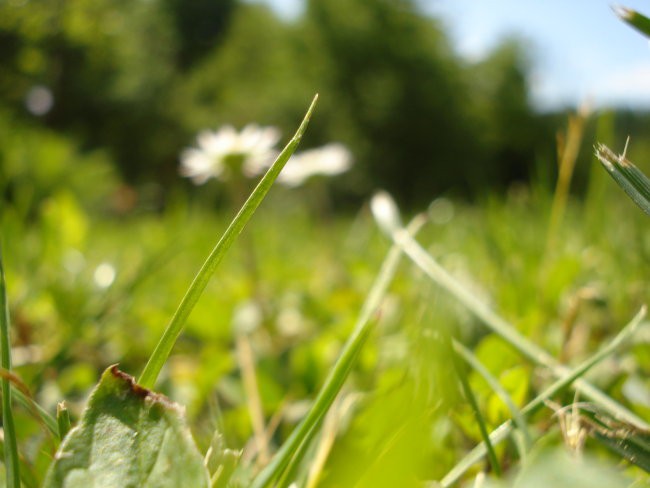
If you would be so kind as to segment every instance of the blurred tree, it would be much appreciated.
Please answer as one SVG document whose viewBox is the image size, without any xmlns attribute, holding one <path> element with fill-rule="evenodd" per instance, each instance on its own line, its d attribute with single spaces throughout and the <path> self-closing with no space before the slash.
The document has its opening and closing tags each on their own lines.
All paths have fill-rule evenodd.
<svg viewBox="0 0 650 488">
<path fill-rule="evenodd" d="M 214 46 L 224 39 L 233 14 L 237 5 L 237 0 L 162 0 L 168 11 L 174 27 L 178 41 L 177 52 L 177 61 L 180 67 L 184 69 L 189 67 L 213 50 Z"/>
<path fill-rule="evenodd" d="M 164 116 L 164 99 L 174 72 L 174 39 L 169 20 L 159 2 L 140 0 L 69 0 L 65 1 L 33 0 L 29 2 L 5 2 L 0 4 L 0 53 L 4 68 L 0 74 L 0 100 L 23 118 L 38 117 L 48 127 L 73 134 L 90 147 L 109 147 L 124 174 L 133 176 L 165 152 L 163 133 L 169 125 Z M 49 99 L 49 104 L 37 106 L 30 102 L 35 93 Z"/>
<path fill-rule="evenodd" d="M 304 74 L 305 61 L 298 51 L 292 27 L 283 23 L 267 8 L 261 5 L 240 5 L 233 14 L 226 41 L 218 48 L 214 49 L 188 71 L 187 76 L 180 80 L 174 99 L 173 109 L 175 113 L 191 131 L 227 123 L 240 127 L 249 122 L 282 126 L 286 135 L 294 131 L 297 120 L 301 118 L 315 91 L 315 87 L 307 87 Z"/>
<path fill-rule="evenodd" d="M 477 65 L 468 65 L 455 54 L 438 22 L 420 12 L 414 0 L 307 0 L 305 14 L 292 22 L 283 21 L 262 5 L 230 0 L 34 0 L 0 2 L 0 104 L 16 116 L 71 135 L 84 148 L 104 147 L 130 182 L 159 181 L 167 188 L 177 182 L 178 155 L 182 147 L 191 143 L 196 131 L 229 122 L 240 127 L 249 122 L 278 125 L 289 135 L 316 91 L 322 96 L 302 149 L 336 140 L 351 147 L 356 161 L 354 171 L 337 180 L 338 195 L 359 198 L 380 185 L 400 197 L 403 203 L 420 205 L 450 188 L 466 193 L 525 175 L 539 145 L 552 145 L 528 101 L 527 60 L 518 41 L 506 43 Z"/>
<path fill-rule="evenodd" d="M 466 103 L 467 85 L 464 81 L 461 63 L 454 55 L 438 23 L 418 12 L 414 2 L 406 0 L 308 0 L 306 20 L 318 36 L 323 55 L 327 57 L 332 84 L 325 96 L 331 97 L 354 123 L 358 139 L 349 141 L 363 165 L 360 169 L 367 173 L 366 188 L 380 184 L 409 203 L 432 198 L 436 193 L 454 186 L 466 188 L 478 150 Z M 346 137 L 333 126 L 332 133 L 341 138 Z"/>
<path fill-rule="evenodd" d="M 471 82 L 468 97 L 473 110 L 478 130 L 476 135 L 481 143 L 483 161 L 482 168 L 476 173 L 489 184 L 488 189 L 515 180 L 527 180 L 535 161 L 543 151 L 547 161 L 552 164 L 555 159 L 554 148 L 554 126 L 548 126 L 534 110 L 530 101 L 530 90 L 528 85 L 529 59 L 525 51 L 526 43 L 520 39 L 512 38 L 504 41 L 493 50 L 486 58 L 469 67 L 468 72 Z"/>
</svg>

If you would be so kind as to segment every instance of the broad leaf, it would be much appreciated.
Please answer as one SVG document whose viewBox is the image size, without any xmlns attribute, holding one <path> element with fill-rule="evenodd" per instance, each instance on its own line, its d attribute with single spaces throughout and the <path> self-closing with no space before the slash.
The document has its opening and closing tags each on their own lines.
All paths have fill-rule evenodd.
<svg viewBox="0 0 650 488">
<path fill-rule="evenodd" d="M 175 487 L 206 488 L 210 485 L 207 469 L 185 423 L 182 408 L 165 397 L 137 385 L 133 378 L 112 366 L 104 372 L 100 382 L 91 395 L 86 409 L 78 426 L 69 432 L 59 449 L 46 477 L 44 488 L 109 488 L 113 487 L 154 488 Z"/>
</svg>

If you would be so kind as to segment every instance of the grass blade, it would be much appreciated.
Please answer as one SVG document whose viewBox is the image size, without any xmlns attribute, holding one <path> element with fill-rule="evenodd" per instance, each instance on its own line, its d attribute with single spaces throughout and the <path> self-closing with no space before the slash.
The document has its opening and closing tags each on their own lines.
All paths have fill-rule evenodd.
<svg viewBox="0 0 650 488">
<path fill-rule="evenodd" d="M 596 429 L 594 436 L 598 441 L 623 458 L 650 474 L 650 434 L 647 432 L 640 432 L 633 429 L 622 429 L 622 433 L 615 432 L 611 433 L 606 430 L 601 431 Z"/>
<path fill-rule="evenodd" d="M 71 428 L 71 422 L 69 412 L 65 403 L 66 402 L 60 402 L 57 406 L 57 420 L 59 439 L 63 440 Z"/>
<path fill-rule="evenodd" d="M 527 416 L 534 413 L 543 406 L 545 401 L 563 390 L 573 383 L 581 381 L 581 377 L 590 369 L 624 345 L 634 335 L 646 314 L 646 307 L 643 307 L 637 314 L 621 331 L 617 336 L 599 351 L 572 370 L 567 370 L 567 373 L 554 382 L 521 410 L 522 416 Z M 471 451 L 439 482 L 431 485 L 436 486 L 448 487 L 458 481 L 460 477 L 476 463 L 486 455 L 487 451 L 485 444 L 481 443 Z M 509 436 L 515 426 L 513 422 L 509 420 L 501 425 L 490 434 L 490 440 L 494 446 Z"/>
<path fill-rule="evenodd" d="M 20 476 L 19 459 L 15 427 L 12 408 L 12 396 L 11 384 L 8 378 L 4 377 L 1 380 L 2 402 L 2 417 L 4 436 L 4 456 L 6 476 L 7 488 L 20 488 Z M 3 261 L 0 249 L 0 360 L 0 364 L 7 372 L 11 373 L 11 348 L 9 332 L 9 317 Z"/>
<path fill-rule="evenodd" d="M 309 441 L 316 432 L 319 424 L 335 399 L 344 383 L 360 350 L 372 329 L 375 322 L 374 318 L 389 285 L 397 269 L 401 252 L 398 246 L 393 246 L 387 256 L 363 306 L 354 329 L 319 393 L 312 407 L 307 415 L 295 429 L 276 454 L 273 459 L 256 477 L 250 488 L 263 488 L 269 485 L 279 478 L 295 456 L 301 457 L 302 450 L 307 448 Z M 416 217 L 405 232 L 416 232 L 423 225 L 423 219 Z"/>
<path fill-rule="evenodd" d="M 470 350 L 461 343 L 454 340 L 453 345 L 454 349 L 477 373 L 481 375 L 492 389 L 502 400 L 510 412 L 516 426 L 523 435 L 525 446 L 522 450 L 530 448 L 532 444 L 531 436 L 529 432 L 527 423 L 526 423 L 520 410 L 515 405 L 510 396 L 501 385 L 498 381 L 476 357 Z M 521 454 L 523 457 L 523 451 Z"/>
<path fill-rule="evenodd" d="M 195 277 L 145 367 L 139 380 L 140 384 L 146 388 L 153 388 L 157 378 L 187 320 L 188 316 L 194 307 L 216 269 L 231 246 L 268 192 L 271 186 L 290 157 L 296 149 L 305 131 L 319 96 L 316 94 L 298 130 L 260 181 L 222 236 Z"/>
<path fill-rule="evenodd" d="M 618 6 L 614 6 L 613 9 L 616 15 L 622 20 L 646 36 L 650 38 L 650 19 L 636 11 L 625 7 Z"/>
<path fill-rule="evenodd" d="M 486 448 L 486 452 L 491 466 L 496 476 L 501 477 L 501 469 L 493 446 L 490 440 L 485 422 L 479 408 L 478 403 L 470 386 L 466 376 L 459 362 L 459 354 L 454 348 L 452 357 L 455 370 L 460 381 L 464 395 L 470 406 L 476 419 L 483 442 Z"/>
<path fill-rule="evenodd" d="M 12 387 L 12 398 L 14 399 L 27 410 L 31 412 L 35 419 L 45 427 L 54 437 L 58 437 L 58 429 L 57 420 L 38 404 L 32 398 L 28 388 L 19 376 L 10 371 L 0 367 L 0 378 L 8 381 Z"/>
<path fill-rule="evenodd" d="M 650 215 L 650 180 L 632 163 L 626 159 L 625 152 L 621 155 L 617 155 L 606 146 L 599 144 L 596 150 L 596 155 L 608 172 L 617 183 L 638 206 L 648 215 Z"/>
</svg>

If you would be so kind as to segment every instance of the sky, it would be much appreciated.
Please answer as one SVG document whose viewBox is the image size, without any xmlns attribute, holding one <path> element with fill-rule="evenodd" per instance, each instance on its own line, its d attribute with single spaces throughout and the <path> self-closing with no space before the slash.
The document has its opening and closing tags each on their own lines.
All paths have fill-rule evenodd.
<svg viewBox="0 0 650 488">
<path fill-rule="evenodd" d="M 532 61 L 531 86 L 534 104 L 539 108 L 550 110 L 568 105 L 578 105 L 586 101 L 594 108 L 614 105 L 635 108 L 650 109 L 650 44 L 646 38 L 616 17 L 612 10 L 611 0 L 418 0 L 424 11 L 442 20 L 458 53 L 471 60 L 479 60 L 506 36 L 516 35 L 524 39 Z M 280 15 L 289 18 L 299 15 L 303 4 L 303 0 L 263 0 L 271 5 Z M 650 0 L 621 0 L 620 4 L 650 16 Z"/>
</svg>

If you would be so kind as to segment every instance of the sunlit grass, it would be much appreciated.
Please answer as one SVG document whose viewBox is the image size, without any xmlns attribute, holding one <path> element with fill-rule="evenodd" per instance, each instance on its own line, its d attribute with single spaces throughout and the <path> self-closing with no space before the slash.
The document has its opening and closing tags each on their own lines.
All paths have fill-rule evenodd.
<svg viewBox="0 0 650 488">
<path fill-rule="evenodd" d="M 531 378 L 523 397 L 506 382 L 489 391 L 504 398 L 511 394 L 513 405 L 496 413 L 484 386 L 473 391 L 505 475 L 553 434 L 538 430 L 553 420 L 553 411 L 540 412 L 547 397 L 563 403 L 572 400 L 561 393 L 593 366 L 589 383 L 621 385 L 629 373 L 611 367 L 604 372 L 593 365 L 600 360 L 633 362 L 641 379 L 649 366 L 641 345 L 629 350 L 610 339 L 646 298 L 644 215 L 636 211 L 623 223 L 617 218 L 626 202 L 613 203 L 598 222 L 607 231 L 595 242 L 586 238 L 594 233 L 581 218 L 586 209 L 569 198 L 554 251 L 543 257 L 550 200 L 521 189 L 473 206 L 445 199 L 434 202 L 418 238 L 418 267 L 403 259 L 381 300 L 371 294 L 373 281 L 390 247 L 366 209 L 353 216 L 336 216 L 315 225 L 311 210 L 294 205 L 298 195 L 276 194 L 249 229 L 260 257 L 259 288 L 268 313 L 260 327 L 247 334 L 271 463 L 254 482 L 263 487 L 273 480 L 335 482 L 394 482 L 382 468 L 426 480 L 462 479 L 481 467 L 484 451 L 470 411 L 435 376 L 450 368 L 449 357 L 439 354 L 437 331 L 451 331 L 497 381 L 504 381 L 512 367 L 528 371 Z M 80 396 L 93 385 L 97 368 L 120 361 L 127 370 L 142 366 L 193 269 L 214 236 L 213 228 L 224 228 L 229 216 L 217 214 L 199 202 L 179 202 L 160 216 L 146 214 L 119 220 L 88 221 L 87 237 L 75 244 L 84 261 L 79 269 L 71 267 L 70 246 L 51 247 L 51 228 L 26 230 L 39 238 L 24 248 L 11 242 L 7 251 L 16 267 L 8 275 L 10 298 L 21 324 L 42 323 L 50 340 L 40 345 L 39 359 L 22 354 L 17 370 L 47 413 L 44 424 L 57 435 L 67 422 L 51 417 L 59 400 L 68 398 L 73 425 L 80 414 Z M 242 261 L 242 250 L 234 249 L 218 278 L 208 284 L 160 378 L 159 389 L 187 407 L 194 435 L 205 453 L 216 428 L 223 434 L 221 447 L 233 478 L 251 483 L 259 465 L 247 403 L 237 356 L 233 317 L 255 288 Z M 644 424 L 644 409 L 619 386 L 602 388 L 594 402 L 617 418 Z M 472 299 L 460 307 L 454 297 L 429 280 L 426 272 L 432 259 L 479 303 L 477 317 Z M 482 346 L 495 340 L 481 325 L 482 320 L 500 324 L 494 329 L 524 354 L 504 355 L 500 348 L 492 358 Z M 52 275 L 29 275 L 30 294 L 22 295 L 28 281 L 20 272 L 40 253 L 62 266 L 45 269 Z M 348 400 L 333 432 L 319 430 L 340 388 Z M 529 427 L 530 447 L 514 449 L 502 441 L 525 423 Z M 115 270 L 115 281 L 105 289 L 95 281 L 95 270 L 108 262 Z M 418 456 L 403 456 L 409 441 L 421 452 L 436 456 L 436 463 L 420 468 Z M 357 321 L 366 325 L 351 354 L 341 352 Z M 21 426 L 36 424 L 29 436 L 43 431 L 30 407 L 26 418 L 20 408 Z M 365 300 L 382 302 L 382 314 L 368 322 Z M 72 211 L 58 215 L 72 221 L 89 217 Z M 345 464 L 348 456 L 366 454 L 362 463 Z M 54 387 L 63 392 L 48 402 L 47 389 Z M 308 474 L 318 451 L 318 474 Z M 584 297 L 577 311 L 572 308 L 575 297 Z M 606 354 L 593 355 L 605 340 Z M 66 308 L 85 300 L 87 308 Z M 624 244 L 630 252 L 611 252 Z M 558 364 L 562 356 L 569 358 L 570 364 Z M 549 386 L 550 373 L 560 378 Z M 573 323 L 562 336 L 564 323 Z"/>
</svg>

